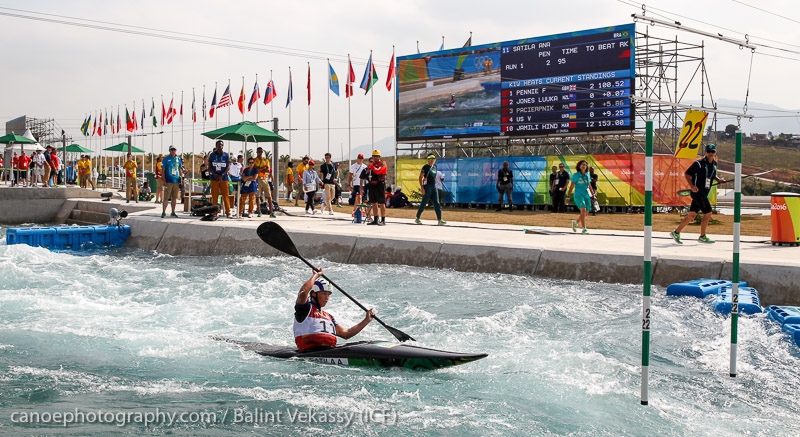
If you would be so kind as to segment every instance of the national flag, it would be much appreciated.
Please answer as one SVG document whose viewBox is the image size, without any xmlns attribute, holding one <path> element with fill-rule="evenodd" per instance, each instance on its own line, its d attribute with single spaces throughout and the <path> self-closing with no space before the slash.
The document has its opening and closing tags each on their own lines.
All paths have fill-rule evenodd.
<svg viewBox="0 0 800 437">
<path fill-rule="evenodd" d="M 277 92 L 275 88 L 273 80 L 270 80 L 265 90 L 265 94 L 264 103 L 265 105 L 270 103 L 276 96 L 277 98 Z"/>
<path fill-rule="evenodd" d="M 166 116 L 166 112 L 163 99 L 163 95 L 162 97 L 162 101 L 161 116 L 161 125 L 164 126 L 165 124 Z"/>
<path fill-rule="evenodd" d="M 388 70 L 386 84 L 387 90 L 391 91 L 392 85 L 395 75 L 395 58 L 394 53 L 393 53 Z"/>
<path fill-rule="evenodd" d="M 378 80 L 378 76 L 373 63 L 372 62 L 372 55 L 371 53 L 361 82 L 360 87 L 365 90 L 365 94 L 368 93 L 373 86 Z"/>
<path fill-rule="evenodd" d="M 102 128 L 103 118 L 102 113 L 101 111 L 98 120 L 96 124 L 96 133 L 98 136 L 102 136 Z"/>
<path fill-rule="evenodd" d="M 216 87 L 215 89 L 210 107 L 209 110 L 209 118 L 213 118 L 216 110 Z"/>
<path fill-rule="evenodd" d="M 443 51 L 444 49 L 444 37 L 442 43 L 440 46 L 439 51 Z"/>
<path fill-rule="evenodd" d="M 348 69 L 349 71 L 347 76 L 345 92 L 345 97 L 348 98 L 353 95 L 354 89 L 355 74 L 352 65 L 348 58 Z"/>
<path fill-rule="evenodd" d="M 133 122 L 134 130 L 138 130 L 139 128 L 137 118 L 135 112 L 135 108 L 132 113 L 132 118 Z"/>
<path fill-rule="evenodd" d="M 170 102 L 169 106 L 167 110 L 166 119 L 166 123 L 170 125 L 173 121 L 174 117 L 177 113 L 177 112 L 173 105 L 174 97 Z"/>
<path fill-rule="evenodd" d="M 339 95 L 339 86 L 338 77 L 334 70 L 329 61 L 329 86 L 330 90 L 334 92 L 338 97 Z"/>
<path fill-rule="evenodd" d="M 114 120 L 113 115 L 113 109 L 112 111 L 112 115 L 110 118 L 110 126 L 111 134 L 115 134 L 116 133 L 116 129 Z"/>
<path fill-rule="evenodd" d="M 183 93 L 182 91 L 181 100 L 179 114 L 179 119 L 182 124 L 183 122 Z"/>
<path fill-rule="evenodd" d="M 291 102 L 293 98 L 293 93 L 292 80 L 291 71 L 290 69 L 289 76 L 289 84 L 287 96 L 286 107 L 288 107 Z"/>
<path fill-rule="evenodd" d="M 572 91 L 576 91 L 577 89 L 577 88 L 576 84 L 573 84 L 569 85 L 569 86 L 568 90 Z"/>
<path fill-rule="evenodd" d="M 158 126 L 157 121 L 157 119 L 155 115 L 155 110 L 154 99 L 151 98 L 151 109 L 149 115 L 151 118 L 152 116 L 152 123 L 153 127 L 157 127 Z"/>
<path fill-rule="evenodd" d="M 88 136 L 88 128 L 91 121 L 91 115 L 88 115 L 84 120 L 84 121 L 81 126 L 80 130 L 81 132 L 84 136 Z"/>
<path fill-rule="evenodd" d="M 307 90 L 307 97 L 308 105 L 310 105 L 311 101 L 311 78 L 310 69 L 310 65 L 309 63 L 308 70 Z"/>
<path fill-rule="evenodd" d="M 230 85 L 228 85 L 216 108 L 220 108 L 232 105 L 232 98 L 230 92 Z"/>
<path fill-rule="evenodd" d="M 126 106 L 126 130 L 129 132 L 133 132 L 134 130 L 134 125 Z"/>
<path fill-rule="evenodd" d="M 145 115 L 146 113 L 145 108 L 145 104 L 143 99 L 142 102 L 142 107 L 141 112 L 142 110 L 141 117 L 141 123 L 139 127 L 142 129 L 144 129 L 145 123 Z"/>
<path fill-rule="evenodd" d="M 193 94 L 192 107 L 191 105 L 192 111 L 192 121 L 196 123 L 197 119 L 196 114 L 195 93 L 194 88 L 193 90 Z"/>
<path fill-rule="evenodd" d="M 119 133 L 119 132 L 122 128 L 121 118 L 120 117 L 119 107 L 118 105 L 117 123 L 117 133 Z"/>
<path fill-rule="evenodd" d="M 107 135 L 108 134 L 108 130 L 109 122 L 107 112 L 105 114 L 104 120 L 103 131 L 103 135 Z"/>
<path fill-rule="evenodd" d="M 577 108 L 577 104 L 575 103 L 569 103 L 569 108 L 570 110 L 575 109 Z"/>
<path fill-rule="evenodd" d="M 244 82 L 241 88 L 240 95 L 237 103 L 239 110 L 242 115 L 244 114 L 245 103 L 245 99 Z"/>
<path fill-rule="evenodd" d="M 248 107 L 248 112 L 250 112 L 252 107 L 260 98 L 261 97 L 259 87 L 256 79 L 252 93 L 249 100 Z"/>
<path fill-rule="evenodd" d="M 569 119 L 575 119 L 577 118 L 577 114 L 575 112 L 571 112 L 570 114 L 569 112 Z"/>
<path fill-rule="evenodd" d="M 470 33 L 470 36 L 463 46 L 463 48 L 470 47 L 472 44 L 472 36 Z"/>
</svg>

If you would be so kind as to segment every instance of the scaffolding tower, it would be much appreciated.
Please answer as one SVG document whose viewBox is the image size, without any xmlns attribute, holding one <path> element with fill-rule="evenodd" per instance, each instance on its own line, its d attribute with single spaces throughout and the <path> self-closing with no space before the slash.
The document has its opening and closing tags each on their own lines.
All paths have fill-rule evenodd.
<svg viewBox="0 0 800 437">
<path fill-rule="evenodd" d="M 682 42 L 676 37 L 669 39 L 650 35 L 650 26 L 645 26 L 644 32 L 637 31 L 635 45 L 636 97 L 645 97 L 645 101 L 634 99 L 635 127 L 631 132 L 622 134 L 580 135 L 563 136 L 555 135 L 527 138 L 497 138 L 477 140 L 456 140 L 414 143 L 396 143 L 395 156 L 406 155 L 420 157 L 432 153 L 442 157 L 474 157 L 529 156 L 644 152 L 644 131 L 645 121 L 651 118 L 654 122 L 654 154 L 674 154 L 682 127 L 684 110 L 672 105 L 682 103 L 684 99 L 690 98 L 696 106 L 698 86 L 700 99 L 698 109 L 706 107 L 716 109 L 711 92 L 705 64 L 704 43 L 697 44 Z M 709 120 L 715 132 L 716 115 Z"/>
</svg>

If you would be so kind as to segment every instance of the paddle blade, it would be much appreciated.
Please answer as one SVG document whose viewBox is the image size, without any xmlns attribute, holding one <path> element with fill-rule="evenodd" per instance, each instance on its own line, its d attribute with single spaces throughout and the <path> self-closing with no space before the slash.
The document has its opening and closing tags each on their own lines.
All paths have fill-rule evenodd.
<svg viewBox="0 0 800 437">
<path fill-rule="evenodd" d="M 269 221 L 261 224 L 257 229 L 257 234 L 262 241 L 274 248 L 289 255 L 302 258 L 299 253 L 290 237 L 281 226 L 274 222 Z"/>
<path fill-rule="evenodd" d="M 403 342 L 410 340 L 416 341 L 414 338 L 398 329 L 382 323 L 382 324 L 398 341 Z"/>
</svg>

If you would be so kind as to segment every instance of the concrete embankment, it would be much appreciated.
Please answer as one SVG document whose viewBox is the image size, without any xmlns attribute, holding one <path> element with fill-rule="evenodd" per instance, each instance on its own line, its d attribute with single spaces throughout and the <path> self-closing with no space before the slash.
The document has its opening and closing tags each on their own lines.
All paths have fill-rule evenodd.
<svg viewBox="0 0 800 437">
<path fill-rule="evenodd" d="M 536 228 L 534 234 L 526 234 L 521 226 L 449 222 L 447 226 L 434 226 L 431 220 L 425 225 L 415 225 L 411 220 L 389 219 L 387 226 L 370 226 L 352 223 L 348 212 L 325 215 L 305 216 L 301 208 L 288 208 L 292 216 L 280 215 L 276 220 L 287 231 L 302 254 L 309 258 L 323 258 L 331 262 L 361 264 L 380 263 L 449 269 L 460 271 L 527 275 L 547 278 L 641 284 L 643 280 L 642 257 L 644 243 L 641 232 L 607 231 L 592 230 L 590 235 L 574 234 L 566 228 Z M 277 251 L 263 243 L 254 231 L 265 219 L 220 219 L 214 222 L 203 222 L 184 213 L 173 219 L 160 219 L 160 205 L 122 203 L 83 199 L 69 199 L 89 211 L 106 211 L 113 206 L 133 211 L 126 221 L 133 230 L 126 246 L 175 255 L 196 256 L 240 255 L 275 256 Z M 732 237 L 728 235 L 712 235 L 717 244 L 700 244 L 688 230 L 684 235 L 685 245 L 676 245 L 666 233 L 654 233 L 652 284 L 664 287 L 672 283 L 704 277 L 730 279 L 732 274 Z M 772 246 L 764 237 L 742 237 L 740 267 L 741 279 L 758 289 L 763 304 L 800 305 L 800 248 Z M 29 216 L 24 221 L 41 223 L 54 220 Z M 51 215 L 63 208 L 63 203 L 58 207 L 48 206 Z M 39 202 L 27 202 L 20 208 L 30 209 Z M 325 261 L 316 261 L 323 268 Z"/>
</svg>

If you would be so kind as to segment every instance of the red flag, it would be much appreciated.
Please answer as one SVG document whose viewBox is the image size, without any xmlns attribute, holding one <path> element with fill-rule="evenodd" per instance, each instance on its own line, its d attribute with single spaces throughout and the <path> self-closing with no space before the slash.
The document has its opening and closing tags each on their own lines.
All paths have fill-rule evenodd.
<svg viewBox="0 0 800 437">
<path fill-rule="evenodd" d="M 102 112 L 101 112 L 97 120 L 97 134 L 98 136 L 102 136 Z"/>
<path fill-rule="evenodd" d="M 169 107 L 167 111 L 166 118 L 166 122 L 167 124 L 171 124 L 173 120 L 174 117 L 177 113 L 173 106 L 173 100 L 175 99 L 171 99 Z"/>
<path fill-rule="evenodd" d="M 163 96 L 162 95 L 162 99 L 161 124 L 162 126 L 165 125 L 166 112 L 163 100 Z"/>
<path fill-rule="evenodd" d="M 347 74 L 346 86 L 345 91 L 345 98 L 352 96 L 354 89 L 353 84 L 355 80 L 355 74 L 351 63 L 349 60 L 349 71 Z"/>
<path fill-rule="evenodd" d="M 133 127 L 135 131 L 139 129 L 138 122 L 135 112 L 135 109 L 132 114 Z"/>
<path fill-rule="evenodd" d="M 241 114 L 244 114 L 245 105 L 245 101 L 244 82 L 243 84 L 240 93 L 240 95 L 237 103 L 239 110 Z"/>
<path fill-rule="evenodd" d="M 394 54 L 393 54 L 391 59 L 387 76 L 386 84 L 387 90 L 391 91 L 392 85 L 395 75 L 395 58 Z"/>
<path fill-rule="evenodd" d="M 180 116 L 180 122 L 183 123 L 183 94 L 182 92 L 182 97 L 181 101 L 179 114 Z"/>
<path fill-rule="evenodd" d="M 209 110 L 209 118 L 213 118 L 216 110 L 217 104 L 217 98 L 216 87 L 215 89 L 212 100 Z"/>
<path fill-rule="evenodd" d="M 129 132 L 133 132 L 134 130 L 134 125 L 132 120 L 126 107 L 126 130 Z"/>
<path fill-rule="evenodd" d="M 308 105 L 310 105 L 311 101 L 311 80 L 310 69 L 310 65 L 309 63 L 308 70 L 308 79 L 307 83 L 308 99 Z"/>
<path fill-rule="evenodd" d="M 121 129 L 121 122 L 119 110 L 119 106 L 118 108 L 117 121 L 116 127 L 117 125 L 117 134 Z"/>
</svg>

